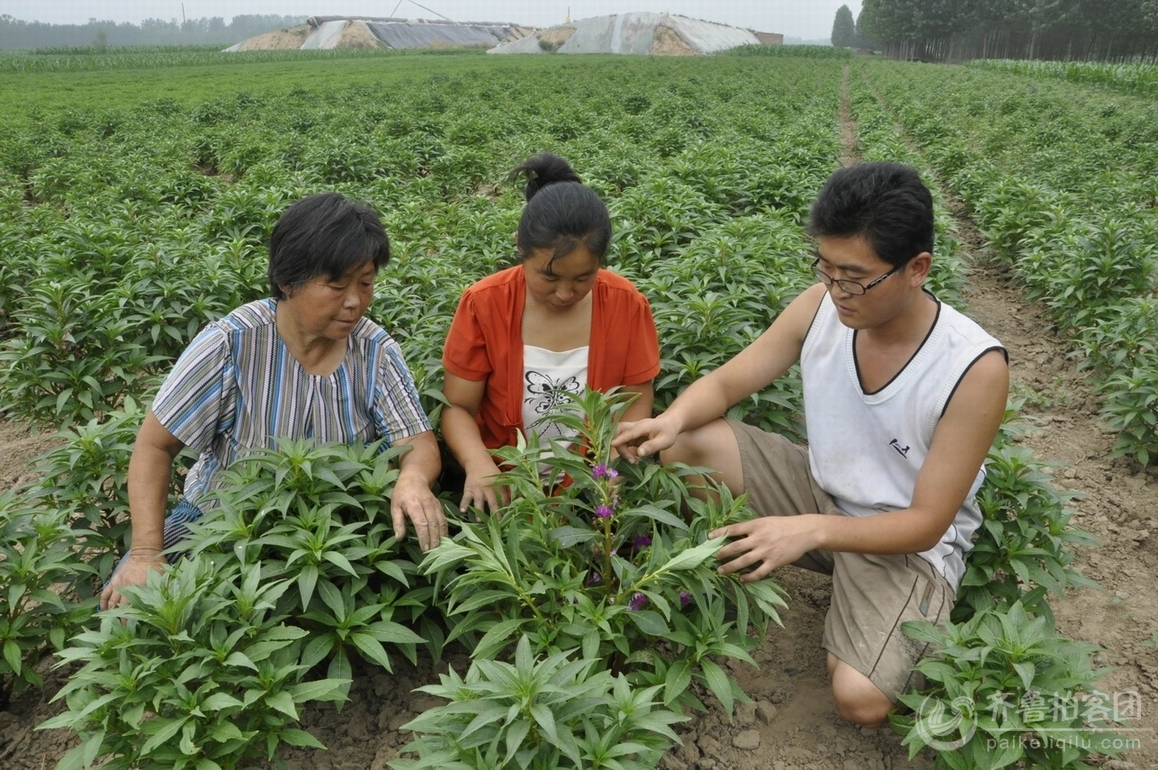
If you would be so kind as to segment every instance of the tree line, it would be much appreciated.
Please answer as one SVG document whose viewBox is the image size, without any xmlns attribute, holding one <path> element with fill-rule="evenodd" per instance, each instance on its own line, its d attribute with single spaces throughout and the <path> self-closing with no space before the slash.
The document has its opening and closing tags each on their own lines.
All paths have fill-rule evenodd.
<svg viewBox="0 0 1158 770">
<path fill-rule="evenodd" d="M 91 47 L 102 49 L 108 46 L 171 45 L 231 45 L 253 36 L 305 23 L 305 17 L 270 15 L 237 15 L 227 24 L 222 17 L 191 19 L 183 23 L 177 20 L 145 19 L 138 25 L 127 22 L 119 23 L 94 19 L 83 25 L 65 25 L 23 21 L 8 15 L 0 15 L 0 49 L 29 49 L 59 47 Z"/>
<path fill-rule="evenodd" d="M 877 48 L 896 58 L 931 60 L 986 58 L 1021 59 L 1121 61 L 1142 59 L 1152 61 L 1158 59 L 1158 0 L 863 0 L 861 12 L 851 33 L 848 22 L 852 13 L 843 5 L 834 24 L 833 42 L 850 40 L 850 33 L 865 47 Z M 841 42 L 848 47 L 857 45 L 853 42 Z"/>
</svg>

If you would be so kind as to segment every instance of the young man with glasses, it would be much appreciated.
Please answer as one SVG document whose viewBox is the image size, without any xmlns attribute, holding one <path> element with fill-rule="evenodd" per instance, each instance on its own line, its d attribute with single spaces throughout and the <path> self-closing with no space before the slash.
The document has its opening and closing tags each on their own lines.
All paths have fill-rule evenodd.
<svg viewBox="0 0 1158 770">
<path fill-rule="evenodd" d="M 975 323 L 938 300 L 922 287 L 931 269 L 934 228 L 932 197 L 914 169 L 894 163 L 865 163 L 841 169 L 829 178 L 811 209 L 809 231 L 819 245 L 811 267 L 819 282 L 793 300 L 764 334 L 729 362 L 692 384 L 659 417 L 621 425 L 614 445 L 630 460 L 659 451 L 663 460 L 719 469 L 717 476 L 734 494 L 747 493 L 758 518 L 711 533 L 730 540 L 718 553 L 721 573 L 750 569 L 741 579 L 757 581 L 788 562 L 833 575 L 833 597 L 823 637 L 836 705 L 841 716 L 869 728 L 883 725 L 900 694 L 916 684 L 914 667 L 926 649 L 902 634 L 900 624 L 917 618 L 939 623 L 947 618 L 965 568 L 963 558 L 982 519 L 973 498 L 984 477 L 983 464 L 1007 405 L 1008 369 L 1004 347 Z M 801 364 L 809 448 L 795 446 L 784 438 L 723 417 L 730 406 L 763 389 L 797 362 Z"/>
</svg>

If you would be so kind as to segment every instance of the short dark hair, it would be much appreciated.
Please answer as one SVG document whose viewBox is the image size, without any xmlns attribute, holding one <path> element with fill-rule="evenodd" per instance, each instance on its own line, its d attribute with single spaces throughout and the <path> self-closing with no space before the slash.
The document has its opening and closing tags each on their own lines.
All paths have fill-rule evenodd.
<svg viewBox="0 0 1158 770">
<path fill-rule="evenodd" d="M 541 153 L 530 158 L 510 173 L 512 179 L 526 174 L 527 182 L 523 192 L 528 203 L 523 210 L 517 230 L 520 255 L 524 260 L 536 249 L 551 249 L 552 255 L 549 263 L 568 254 L 582 242 L 603 264 L 612 236 L 611 221 L 606 206 L 596 193 L 584 185 L 565 159 L 550 153 Z"/>
<path fill-rule="evenodd" d="M 271 294 L 276 300 L 286 297 L 282 287 L 297 288 L 323 274 L 336 281 L 353 267 L 371 260 L 375 271 L 386 265 L 390 257 L 389 240 L 376 211 L 369 205 L 352 201 L 335 192 L 326 192 L 305 197 L 292 204 L 280 217 L 273 230 L 270 243 L 268 275 Z"/>
<path fill-rule="evenodd" d="M 858 163 L 838 170 L 829 177 L 811 208 L 808 226 L 808 233 L 815 237 L 861 237 L 867 240 L 878 257 L 894 266 L 903 265 L 921 252 L 932 252 L 934 243 L 934 216 L 932 196 L 915 169 L 904 164 L 887 162 Z"/>
</svg>

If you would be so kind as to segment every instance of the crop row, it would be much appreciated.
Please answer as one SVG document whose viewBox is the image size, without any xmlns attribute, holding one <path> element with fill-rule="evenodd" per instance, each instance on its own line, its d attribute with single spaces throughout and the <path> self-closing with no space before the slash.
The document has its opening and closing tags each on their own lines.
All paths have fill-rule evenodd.
<svg viewBox="0 0 1158 770">
<path fill-rule="evenodd" d="M 170 46 L 144 47 L 127 46 L 110 49 L 106 52 L 81 54 L 67 50 L 57 53 L 49 51 L 33 54 L 25 52 L 0 52 L 0 73 L 23 74 L 28 73 L 114 71 L 142 68 L 200 67 L 227 64 L 244 64 L 397 57 L 438 55 L 439 51 L 394 51 L 366 49 L 292 50 L 273 50 L 224 53 L 220 47 L 208 46 L 177 48 Z"/>
<path fill-rule="evenodd" d="M 950 78 L 941 70 L 910 71 L 872 67 L 866 73 L 876 94 L 954 194 L 959 196 L 988 240 L 994 257 L 1008 263 L 1033 298 L 1047 305 L 1059 330 L 1070 337 L 1081 366 L 1091 368 L 1098 379 L 1106 422 L 1120 434 L 1114 453 L 1133 457 L 1144 466 L 1158 458 L 1158 298 L 1158 180 L 1152 172 L 1158 157 L 1158 109 L 1153 102 L 1098 92 L 1067 84 L 1025 80 L 1013 75 L 975 70 Z"/>
<path fill-rule="evenodd" d="M 999 60 L 975 60 L 968 63 L 968 67 L 1001 72 L 1006 72 L 1039 78 L 1053 78 L 1081 84 L 1097 86 L 1120 92 L 1145 96 L 1158 96 L 1158 63 L 1112 63 L 1077 61 Z"/>
</svg>

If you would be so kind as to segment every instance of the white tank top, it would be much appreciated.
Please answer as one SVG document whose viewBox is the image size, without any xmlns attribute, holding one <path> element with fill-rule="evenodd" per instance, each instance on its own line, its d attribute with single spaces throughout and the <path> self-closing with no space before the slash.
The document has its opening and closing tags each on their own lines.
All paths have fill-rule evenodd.
<svg viewBox="0 0 1158 770">
<path fill-rule="evenodd" d="M 536 432 L 544 442 L 554 439 L 571 439 L 575 437 L 574 431 L 563 427 L 553 419 L 555 414 L 570 402 L 566 394 L 582 395 L 587 382 L 589 346 L 558 352 L 525 344 L 522 412 L 524 433 Z"/>
<path fill-rule="evenodd" d="M 974 322 L 940 301 L 932 329 L 912 358 L 892 380 L 875 393 L 865 393 L 860 385 L 854 348 L 855 331 L 842 324 L 829 294 L 825 294 L 802 347 L 801 362 L 811 472 L 822 488 L 832 495 L 838 507 L 851 517 L 909 508 L 919 471 L 929 451 L 936 426 L 962 376 L 983 353 L 1004 347 Z M 956 588 L 965 572 L 963 555 L 972 547 L 971 538 L 983 520 L 973 498 L 986 475 L 982 466 L 958 514 L 936 547 L 920 554 Z"/>
</svg>

